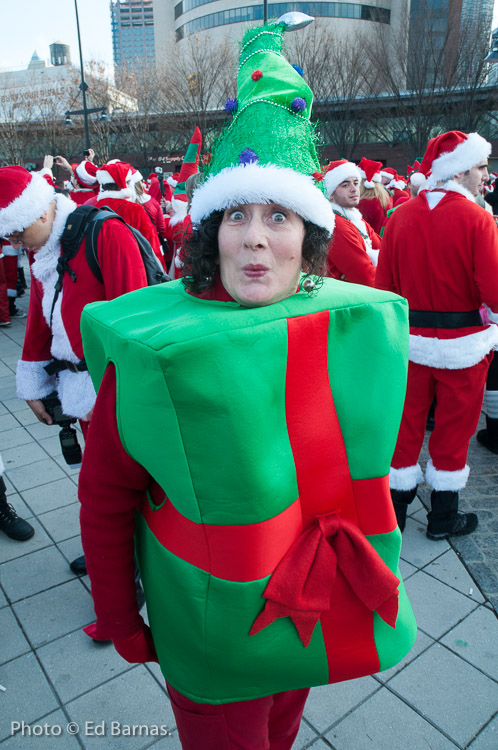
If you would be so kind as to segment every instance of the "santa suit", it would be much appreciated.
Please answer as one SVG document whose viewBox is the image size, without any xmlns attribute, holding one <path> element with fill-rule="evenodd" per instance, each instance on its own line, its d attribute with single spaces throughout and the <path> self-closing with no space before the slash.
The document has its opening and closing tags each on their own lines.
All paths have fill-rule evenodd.
<svg viewBox="0 0 498 750">
<path fill-rule="evenodd" d="M 0 252 L 3 253 L 4 259 L 5 278 L 7 286 L 7 296 L 14 299 L 17 297 L 17 276 L 18 260 L 22 254 L 22 250 L 15 248 L 6 240 L 2 240 Z"/>
<path fill-rule="evenodd" d="M 368 223 L 363 220 L 360 212 L 355 208 L 344 208 L 335 203 L 331 203 L 336 219 L 334 234 L 329 246 L 327 262 L 327 276 L 369 286 L 375 286 L 375 267 L 377 263 L 380 244 L 380 238 Z"/>
<path fill-rule="evenodd" d="M 363 219 L 369 224 L 377 234 L 380 234 L 381 230 L 385 223 L 387 211 L 392 207 L 392 199 L 389 205 L 384 209 L 380 201 L 376 196 L 370 199 L 365 198 L 361 199 L 358 205 L 358 209 L 362 215 Z"/>
<path fill-rule="evenodd" d="M 155 254 L 160 261 L 162 267 L 165 268 L 164 258 L 156 230 L 143 206 L 121 197 L 117 197 L 115 192 L 113 196 L 113 191 L 101 191 L 99 194 L 86 201 L 85 205 L 93 205 L 99 207 L 106 206 L 118 214 L 131 226 L 137 229 L 149 242 Z"/>
<path fill-rule="evenodd" d="M 426 417 L 432 400 L 436 396 L 435 428 L 431 435 L 426 479 L 436 491 L 457 491 L 465 486 L 469 471 L 466 460 L 469 441 L 477 426 L 481 408 L 484 385 L 493 347 L 498 341 L 498 326 L 479 324 L 478 310 L 483 302 L 498 314 L 498 232 L 492 217 L 476 204 L 472 195 L 454 181 L 446 182 L 445 190 L 425 191 L 398 208 L 392 215 L 383 236 L 376 281 L 377 288 L 394 291 L 408 299 L 410 307 L 410 360 L 407 395 L 390 477 L 391 489 L 408 492 L 423 478 L 417 462 L 424 437 Z"/>
<path fill-rule="evenodd" d="M 182 277 L 182 271 L 183 263 L 181 257 L 184 238 L 190 234 L 192 226 L 190 215 L 188 213 L 184 218 L 177 214 L 170 218 L 165 217 L 166 232 L 166 236 L 170 249 L 172 249 L 172 260 L 169 271 L 171 279 Z"/>
<path fill-rule="evenodd" d="M 55 375 L 49 376 L 43 367 L 55 359 L 77 364 L 83 359 L 80 320 L 82 309 L 89 302 L 113 298 L 147 285 L 143 263 L 136 242 L 128 228 L 120 222 L 111 220 L 105 222 L 98 237 L 97 248 L 104 284 L 99 283 L 86 262 L 84 239 L 77 254 L 69 264 L 77 278 L 75 283 L 67 272 L 64 276 L 62 290 L 56 301 L 51 319 L 55 283 L 58 277 L 56 267 L 61 250 L 60 239 L 67 217 L 75 208 L 75 203 L 61 194 L 54 196 L 57 206 L 51 234 L 47 242 L 35 255 L 31 266 L 32 280 L 26 331 L 22 356 L 17 368 L 17 396 L 24 400 L 40 399 L 57 389 L 64 413 L 81 419 L 92 409 L 95 399 L 95 391 L 87 371 L 77 372 L 65 369 L 60 372 L 57 381 Z"/>
</svg>

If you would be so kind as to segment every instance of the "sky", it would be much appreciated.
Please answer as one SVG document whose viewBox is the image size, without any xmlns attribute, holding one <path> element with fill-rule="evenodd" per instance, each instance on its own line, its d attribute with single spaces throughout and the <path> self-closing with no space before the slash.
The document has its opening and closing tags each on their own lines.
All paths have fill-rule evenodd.
<svg viewBox="0 0 498 750">
<path fill-rule="evenodd" d="M 35 49 L 41 59 L 50 59 L 49 45 L 56 41 L 61 41 L 70 45 L 72 62 L 79 65 L 75 9 L 75 0 L 0 0 L 0 8 L 2 31 L 2 41 L 0 45 L 0 70 L 26 68 Z M 109 0 L 77 0 L 84 62 L 93 59 L 105 62 L 110 73 L 113 66 Z M 495 0 L 493 28 L 498 27 L 498 0 Z"/>
</svg>

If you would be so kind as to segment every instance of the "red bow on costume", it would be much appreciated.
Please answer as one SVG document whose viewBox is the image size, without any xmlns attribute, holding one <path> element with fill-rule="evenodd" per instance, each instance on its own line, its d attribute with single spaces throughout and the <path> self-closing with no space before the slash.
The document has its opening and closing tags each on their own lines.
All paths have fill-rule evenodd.
<svg viewBox="0 0 498 750">
<path fill-rule="evenodd" d="M 291 617 L 304 647 L 308 646 L 315 627 L 322 613 L 330 609 L 337 568 L 341 571 L 356 595 L 369 610 L 376 611 L 385 622 L 394 628 L 398 611 L 398 580 L 355 524 L 334 512 L 316 518 L 311 526 L 305 529 L 278 564 L 264 592 L 267 601 L 264 609 L 256 619 L 249 633 L 254 635 L 280 617 Z"/>
</svg>

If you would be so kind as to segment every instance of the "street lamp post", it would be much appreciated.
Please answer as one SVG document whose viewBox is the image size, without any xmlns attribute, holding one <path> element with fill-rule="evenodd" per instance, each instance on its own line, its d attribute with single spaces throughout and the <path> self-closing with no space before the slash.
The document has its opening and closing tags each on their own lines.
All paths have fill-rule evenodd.
<svg viewBox="0 0 498 750">
<path fill-rule="evenodd" d="M 86 93 L 88 86 L 84 79 L 84 74 L 82 50 L 80 34 L 79 19 L 78 13 L 77 0 L 74 0 L 77 27 L 77 31 L 80 61 L 81 81 L 79 88 L 82 92 L 83 104 L 83 108 L 82 113 L 84 117 L 85 139 L 86 149 L 90 149 L 90 142 L 88 118 L 88 110 L 86 100 Z"/>
</svg>

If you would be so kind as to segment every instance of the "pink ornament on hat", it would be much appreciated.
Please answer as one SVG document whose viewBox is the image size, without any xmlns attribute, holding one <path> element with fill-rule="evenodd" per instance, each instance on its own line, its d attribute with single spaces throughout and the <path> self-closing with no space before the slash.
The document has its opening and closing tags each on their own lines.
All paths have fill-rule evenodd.
<svg viewBox="0 0 498 750">
<path fill-rule="evenodd" d="M 370 160 L 364 157 L 363 157 L 358 165 L 359 169 L 363 172 L 362 176 L 364 180 L 364 185 L 368 190 L 374 187 L 375 182 L 379 183 L 381 182 L 381 178 L 380 174 L 383 167 L 381 162 Z"/>
<path fill-rule="evenodd" d="M 31 173 L 22 167 L 17 166 L 0 167 L 0 236 L 5 236 L 25 229 L 42 216 L 55 198 L 55 192 L 52 186 L 38 172 Z"/>
<path fill-rule="evenodd" d="M 430 190 L 439 183 L 443 183 L 451 179 L 459 173 L 467 171 L 483 162 L 486 162 L 491 152 L 491 144 L 477 133 L 466 134 L 460 131 L 449 131 L 429 140 L 421 165 L 421 171 L 426 175 L 431 174 L 427 181 L 426 188 Z"/>
<path fill-rule="evenodd" d="M 360 170 L 354 163 L 344 159 L 339 159 L 341 160 L 331 161 L 325 168 L 324 176 L 323 178 L 329 199 L 338 186 L 344 181 L 350 178 L 357 178 L 359 182 L 362 177 Z"/>
</svg>

